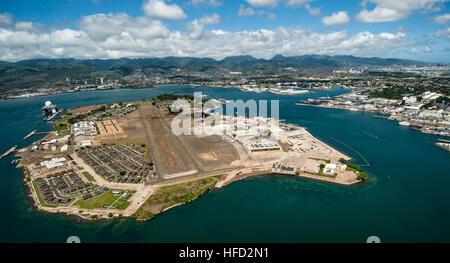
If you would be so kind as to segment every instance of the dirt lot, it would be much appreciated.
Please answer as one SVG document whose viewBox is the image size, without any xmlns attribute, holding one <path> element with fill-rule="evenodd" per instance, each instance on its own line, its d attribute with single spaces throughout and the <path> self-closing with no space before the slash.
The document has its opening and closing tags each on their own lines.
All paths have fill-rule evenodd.
<svg viewBox="0 0 450 263">
<path fill-rule="evenodd" d="M 143 128 L 140 120 L 138 111 L 135 111 L 120 119 L 119 124 L 125 134 L 125 137 L 119 138 L 102 138 L 102 143 L 129 144 L 135 144 L 139 145 L 143 144 L 147 145 L 147 142 Z"/>
<path fill-rule="evenodd" d="M 179 136 L 180 141 L 184 144 L 197 164 L 205 171 L 209 171 L 226 168 L 229 168 L 232 162 L 239 159 L 239 155 L 233 146 L 229 142 L 224 140 L 219 136 L 217 135 L 201 137 L 193 136 Z"/>
<path fill-rule="evenodd" d="M 86 113 L 92 110 L 98 109 L 99 108 L 105 104 L 98 104 L 100 105 L 95 105 L 83 106 L 69 111 L 72 113 L 80 114 L 81 113 Z"/>
<path fill-rule="evenodd" d="M 110 138 L 114 138 L 125 137 L 126 135 L 123 130 L 121 126 L 117 121 L 118 120 L 107 120 L 105 121 L 100 121 L 96 122 L 97 126 L 99 129 L 100 135 L 102 139 Z"/>
</svg>

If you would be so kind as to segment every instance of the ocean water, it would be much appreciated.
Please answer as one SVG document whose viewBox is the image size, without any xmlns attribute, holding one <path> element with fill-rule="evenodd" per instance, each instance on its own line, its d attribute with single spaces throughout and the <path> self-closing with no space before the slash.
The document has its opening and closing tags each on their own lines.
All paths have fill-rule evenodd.
<svg viewBox="0 0 450 263">
<path fill-rule="evenodd" d="M 62 108 L 68 109 L 90 104 L 132 101 L 149 98 L 164 93 L 191 94 L 195 91 L 201 91 L 210 98 L 270 100 L 280 100 L 280 118 L 292 123 L 307 127 L 312 134 L 354 158 L 355 163 L 366 164 L 359 154 L 365 157 L 371 165 L 365 168 L 370 174 L 369 180 L 363 184 L 349 187 L 284 176 L 264 175 L 237 182 L 223 189 L 210 191 L 194 202 L 169 210 L 147 222 L 137 222 L 133 219 L 122 219 L 93 222 L 81 221 L 77 218 L 37 211 L 27 197 L 27 190 L 23 183 L 21 171 L 10 164 L 13 155 L 0 160 L 0 242 L 64 242 L 68 236 L 79 236 L 82 242 L 364 242 L 370 236 L 378 236 L 382 242 L 450 242 L 450 153 L 433 145 L 439 137 L 414 131 L 388 120 L 372 118 L 373 114 L 312 107 L 296 106 L 296 102 L 307 98 L 338 95 L 347 92 L 339 88 L 303 95 L 287 96 L 264 93 L 248 93 L 233 89 L 202 87 L 195 88 L 181 85 L 165 85 L 153 89 L 131 90 L 115 90 L 73 93 L 5 101 L 0 101 L 0 152 L 2 153 L 14 145 L 25 146 L 40 137 L 36 136 L 24 142 L 23 137 L 32 130 L 45 131 L 50 129 L 50 125 L 43 122 L 40 109 L 46 100 L 50 100 Z"/>
</svg>

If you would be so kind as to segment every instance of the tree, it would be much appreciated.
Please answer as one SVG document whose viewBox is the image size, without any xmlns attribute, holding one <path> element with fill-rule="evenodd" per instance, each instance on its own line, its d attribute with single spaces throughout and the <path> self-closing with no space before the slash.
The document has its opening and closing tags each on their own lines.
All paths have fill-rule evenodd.
<svg viewBox="0 0 450 263">
<path fill-rule="evenodd" d="M 367 179 L 367 174 L 364 172 L 360 172 L 358 173 L 357 174 L 357 179 L 364 181 Z"/>
</svg>

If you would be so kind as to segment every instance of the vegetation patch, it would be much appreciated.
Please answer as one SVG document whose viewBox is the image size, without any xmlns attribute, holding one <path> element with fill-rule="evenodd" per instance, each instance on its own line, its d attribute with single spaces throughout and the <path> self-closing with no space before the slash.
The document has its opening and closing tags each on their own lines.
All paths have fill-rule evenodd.
<svg viewBox="0 0 450 263">
<path fill-rule="evenodd" d="M 95 182 L 95 180 L 92 175 L 90 175 L 87 171 L 83 171 L 82 174 L 91 182 Z"/>
<path fill-rule="evenodd" d="M 136 191 L 123 191 L 118 194 L 114 194 L 113 191 L 122 191 L 120 190 L 115 190 L 111 189 L 90 199 L 84 200 L 79 200 L 74 203 L 75 206 L 78 206 L 83 209 L 90 209 L 103 208 L 118 209 L 122 210 L 127 208 L 129 204 L 128 200 Z M 121 197 L 126 193 L 130 194 L 128 198 L 125 199 Z"/>
<path fill-rule="evenodd" d="M 326 163 L 330 163 L 330 160 L 326 159 L 314 158 L 311 157 L 307 159 L 309 159 L 319 161 L 324 161 Z"/>
<path fill-rule="evenodd" d="M 358 165 L 347 162 L 345 159 L 341 158 L 340 161 L 341 163 L 346 164 L 347 164 L 347 168 L 346 169 L 347 171 L 351 171 L 355 173 L 357 175 L 357 179 L 360 180 L 364 181 L 366 180 L 368 176 L 366 172 L 365 173 L 359 165 Z"/>
<path fill-rule="evenodd" d="M 140 220 L 147 220 L 159 213 L 170 207 L 177 205 L 186 203 L 191 201 L 197 198 L 203 194 L 207 191 L 215 186 L 218 181 L 218 176 L 214 176 L 206 178 L 188 182 L 169 186 L 164 186 L 157 190 L 153 195 L 149 197 L 143 205 L 136 211 L 135 216 Z"/>
</svg>

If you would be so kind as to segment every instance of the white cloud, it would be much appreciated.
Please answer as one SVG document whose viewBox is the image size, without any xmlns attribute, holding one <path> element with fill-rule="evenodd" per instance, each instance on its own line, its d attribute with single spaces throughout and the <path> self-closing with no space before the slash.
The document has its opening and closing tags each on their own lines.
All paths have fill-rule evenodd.
<svg viewBox="0 0 450 263">
<path fill-rule="evenodd" d="M 265 14 L 266 14 L 266 12 L 263 10 L 259 10 L 248 7 L 245 8 L 244 5 L 240 5 L 240 7 L 238 13 L 239 16 L 250 16 L 257 15 L 261 16 Z M 267 16 L 268 19 L 273 20 L 276 18 L 276 15 L 272 13 L 267 13 Z"/>
<path fill-rule="evenodd" d="M 321 10 L 321 8 L 316 8 L 311 6 L 310 3 L 314 1 L 315 0 L 287 0 L 285 4 L 287 6 L 294 8 L 301 6 L 305 6 L 303 7 L 308 11 L 310 15 L 314 16 L 318 16 L 320 14 Z"/>
<path fill-rule="evenodd" d="M 379 54 L 387 55 L 399 48 L 410 48 L 410 42 L 404 32 L 375 34 L 366 31 L 355 34 L 349 34 L 344 30 L 326 33 L 320 33 L 296 27 L 292 28 L 281 27 L 274 29 L 247 30 L 235 32 L 231 32 L 219 29 L 206 29 L 207 25 L 217 24 L 221 18 L 216 14 L 207 15 L 191 21 L 187 25 L 188 31 L 170 31 L 161 21 L 153 20 L 148 17 L 131 17 L 124 13 L 115 14 L 96 14 L 82 17 L 75 28 L 66 28 L 58 29 L 46 27 L 38 27 L 18 21 L 14 26 L 0 26 L 0 60 L 14 61 L 35 58 L 60 58 L 64 57 L 83 58 L 159 57 L 176 56 L 210 57 L 220 59 L 227 56 L 242 55 L 251 55 L 258 58 L 270 58 L 277 54 L 289 56 L 309 54 L 324 54 L 331 55 L 344 54 L 368 56 L 373 56 Z M 31 31 L 26 29 L 31 26 Z"/>
<path fill-rule="evenodd" d="M 373 11 L 369 11 L 365 9 L 360 12 L 357 16 L 358 21 L 373 23 L 374 22 L 389 22 L 399 20 L 407 17 L 409 14 L 393 9 L 376 7 Z"/>
<path fill-rule="evenodd" d="M 436 4 L 444 2 L 446 0 L 365 0 L 361 3 L 365 8 L 356 16 L 359 21 L 371 23 L 378 22 L 388 22 L 395 21 L 407 18 L 413 11 L 420 10 L 436 11 L 438 8 Z M 370 2 L 376 5 L 374 9 L 370 10 L 366 9 L 366 4 Z"/>
<path fill-rule="evenodd" d="M 414 47 L 412 47 L 409 52 L 409 53 L 413 54 L 424 53 L 428 53 L 432 52 L 432 50 L 429 46 L 425 46 L 422 50 L 422 48 Z"/>
<path fill-rule="evenodd" d="M 131 18 L 126 13 L 120 13 L 116 14 L 96 14 L 82 17 L 79 27 L 84 31 L 88 33 L 93 40 L 104 40 L 111 36 L 117 35 L 123 32 L 127 32 L 132 36 L 138 38 L 163 38 L 168 36 L 170 32 L 160 21 L 150 19 L 146 17 Z"/>
<path fill-rule="evenodd" d="M 10 25 L 12 22 L 12 18 L 14 17 L 10 14 L 5 12 L 6 13 L 1 14 L 0 12 L 0 25 Z"/>
<path fill-rule="evenodd" d="M 217 0 L 192 0 L 191 3 L 197 6 L 204 5 L 209 5 L 215 7 L 223 5 L 223 3 L 221 1 Z"/>
<path fill-rule="evenodd" d="M 442 30 L 436 31 L 434 35 L 440 37 L 445 37 L 450 39 L 450 28 L 446 28 L 448 29 L 444 29 Z"/>
<path fill-rule="evenodd" d="M 277 16 L 275 14 L 271 13 L 267 13 L 267 19 L 271 20 L 275 20 Z"/>
<path fill-rule="evenodd" d="M 450 20 L 450 13 L 446 13 L 446 14 L 439 15 L 434 17 L 433 20 L 435 23 L 444 24 L 448 23 Z"/>
<path fill-rule="evenodd" d="M 166 19 L 170 19 L 177 20 L 182 19 L 187 17 L 183 10 L 176 4 L 166 4 L 164 0 L 148 0 L 143 6 L 144 12 L 147 16 Z"/>
<path fill-rule="evenodd" d="M 313 16 L 317 16 L 320 15 L 321 9 L 322 8 L 317 8 L 311 7 L 309 3 L 307 3 L 306 5 L 305 3 L 305 8 L 309 13 L 309 14 Z"/>
<path fill-rule="evenodd" d="M 188 23 L 187 26 L 190 31 L 192 31 L 190 35 L 191 38 L 198 38 L 202 37 L 203 33 L 203 30 L 206 25 L 211 25 L 219 23 L 221 17 L 217 14 L 213 14 L 211 15 L 205 15 L 202 17 L 198 19 L 196 19 Z"/>
<path fill-rule="evenodd" d="M 279 4 L 279 0 L 246 0 L 249 4 L 255 7 L 274 7 Z"/>
<path fill-rule="evenodd" d="M 303 5 L 309 2 L 313 1 L 315 0 L 287 0 L 286 4 L 287 6 L 296 7 L 302 5 Z"/>
<path fill-rule="evenodd" d="M 342 24 L 345 24 L 350 22 L 350 18 L 349 17 L 345 11 L 341 11 L 339 12 L 335 12 L 330 16 L 326 16 L 322 17 L 322 23 L 327 26 Z"/>
<path fill-rule="evenodd" d="M 16 30 L 29 30 L 33 28 L 33 23 L 31 22 L 17 22 L 15 25 Z"/>
<path fill-rule="evenodd" d="M 256 14 L 256 12 L 253 8 L 249 7 L 246 8 L 242 5 L 240 5 L 240 10 L 239 8 L 238 15 L 241 16 L 251 16 Z"/>
</svg>

